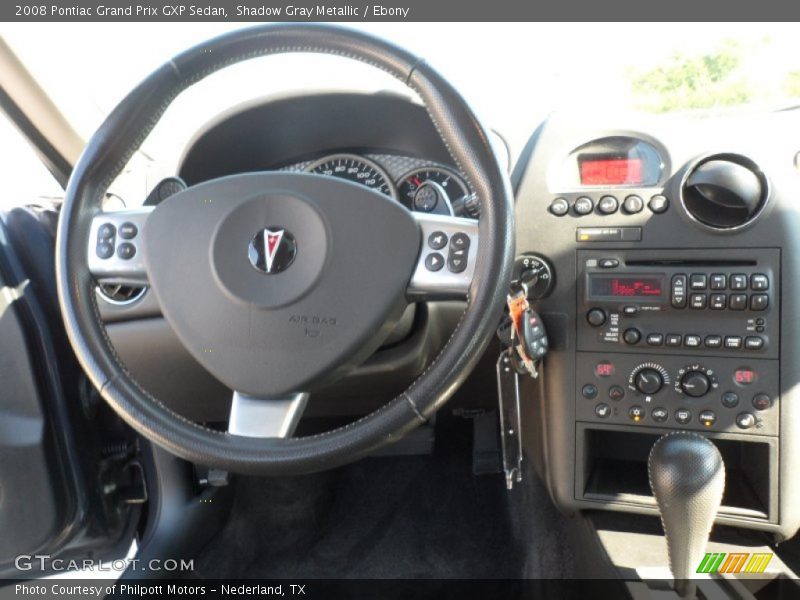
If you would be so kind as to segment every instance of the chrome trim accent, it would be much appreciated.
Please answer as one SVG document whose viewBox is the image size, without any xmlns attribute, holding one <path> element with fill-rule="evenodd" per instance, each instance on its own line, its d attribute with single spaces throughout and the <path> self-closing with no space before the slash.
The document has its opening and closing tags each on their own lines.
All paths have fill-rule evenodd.
<svg viewBox="0 0 800 600">
<path fill-rule="evenodd" d="M 286 438 L 292 436 L 303 413 L 309 396 L 308 393 L 291 394 L 284 397 L 268 398 L 260 398 L 246 395 L 235 391 L 232 399 L 229 422 L 228 433 L 232 435 L 261 438 Z"/>
</svg>

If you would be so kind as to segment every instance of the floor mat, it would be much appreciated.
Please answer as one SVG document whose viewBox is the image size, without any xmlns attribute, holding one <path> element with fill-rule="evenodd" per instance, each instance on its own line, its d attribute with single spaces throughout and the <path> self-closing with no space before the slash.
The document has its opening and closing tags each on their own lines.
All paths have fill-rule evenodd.
<svg viewBox="0 0 800 600">
<path fill-rule="evenodd" d="M 316 475 L 286 478 L 239 477 L 236 481 L 236 496 L 229 523 L 195 560 L 194 577 L 227 578 L 478 578 L 569 577 L 571 556 L 565 547 L 564 520 L 553 507 L 539 480 L 527 481 L 525 493 L 507 494 L 501 474 L 475 477 L 471 472 L 471 422 L 457 420 L 438 429 L 436 451 L 427 456 L 369 458 L 349 466 Z"/>
</svg>

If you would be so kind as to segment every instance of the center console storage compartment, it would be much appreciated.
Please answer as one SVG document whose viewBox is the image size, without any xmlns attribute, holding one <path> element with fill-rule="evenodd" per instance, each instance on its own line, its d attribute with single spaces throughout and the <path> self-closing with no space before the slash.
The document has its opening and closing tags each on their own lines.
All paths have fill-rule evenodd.
<svg viewBox="0 0 800 600">
<path fill-rule="evenodd" d="M 635 430 L 623 430 L 579 423 L 577 433 L 576 499 L 630 507 L 634 505 L 649 507 L 655 506 L 655 500 L 650 489 L 647 468 L 647 460 L 651 448 L 662 432 L 645 428 Z M 777 481 L 777 442 L 776 438 L 706 433 L 707 437 L 716 444 L 724 460 L 726 472 L 726 484 L 720 514 L 773 521 L 777 518 L 777 492 L 770 489 L 770 481 Z"/>
</svg>

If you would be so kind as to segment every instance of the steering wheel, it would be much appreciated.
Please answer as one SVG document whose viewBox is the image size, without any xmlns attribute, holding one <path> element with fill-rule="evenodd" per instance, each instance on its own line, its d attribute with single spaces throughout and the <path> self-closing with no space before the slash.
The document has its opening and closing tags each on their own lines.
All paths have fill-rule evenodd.
<svg viewBox="0 0 800 600">
<path fill-rule="evenodd" d="M 71 345 L 90 380 L 120 417 L 147 439 L 186 460 L 232 472 L 275 475 L 314 472 L 348 463 L 400 438 L 432 416 L 449 399 L 481 357 L 500 318 L 511 275 L 514 241 L 512 193 L 483 127 L 460 95 L 431 66 L 403 50 L 369 35 L 330 25 L 264 25 L 226 34 L 180 54 L 153 73 L 121 101 L 89 141 L 71 176 L 60 218 L 56 252 L 59 301 Z M 455 162 L 467 178 L 483 206 L 480 221 L 410 212 L 384 195 L 346 180 L 307 173 L 265 172 L 239 174 L 205 182 L 171 196 L 156 207 L 118 212 L 101 212 L 101 197 L 180 91 L 221 68 L 254 57 L 289 52 L 325 53 L 356 59 L 392 74 L 417 92 Z M 96 280 L 147 281 L 156 294 L 164 315 L 183 345 L 211 374 L 234 391 L 228 431 L 211 430 L 174 412 L 137 383 L 115 352 L 100 317 L 95 297 Z M 377 349 L 409 302 L 466 297 L 468 306 L 442 351 L 407 390 L 374 412 L 343 427 L 314 436 L 290 437 L 311 389 L 347 372 Z"/>
</svg>

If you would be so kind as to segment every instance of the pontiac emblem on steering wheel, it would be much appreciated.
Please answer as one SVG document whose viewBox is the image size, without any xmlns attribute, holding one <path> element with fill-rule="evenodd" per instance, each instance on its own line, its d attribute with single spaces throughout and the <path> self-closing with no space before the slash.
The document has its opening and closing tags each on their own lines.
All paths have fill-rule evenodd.
<svg viewBox="0 0 800 600">
<path fill-rule="evenodd" d="M 257 232 L 250 242 L 248 250 L 248 257 L 253 267 L 266 274 L 273 274 L 283 271 L 289 267 L 295 259 L 297 248 L 296 240 L 290 232 L 284 229 L 273 227 L 269 227 Z"/>
</svg>

